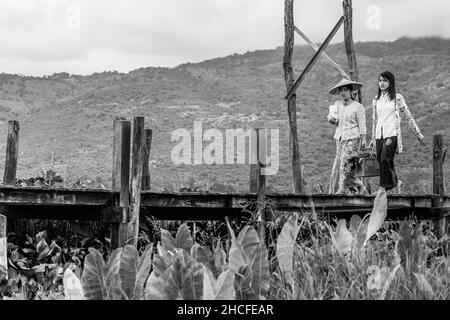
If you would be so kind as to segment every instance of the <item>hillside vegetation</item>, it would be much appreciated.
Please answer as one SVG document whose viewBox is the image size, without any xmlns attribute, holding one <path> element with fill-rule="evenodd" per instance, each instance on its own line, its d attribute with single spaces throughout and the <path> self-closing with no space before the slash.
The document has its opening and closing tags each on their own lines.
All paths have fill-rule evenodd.
<svg viewBox="0 0 450 320">
<path fill-rule="evenodd" d="M 64 72 L 42 78 L 4 74 L 0 74 L 0 117 L 1 151 L 6 149 L 7 120 L 13 119 L 20 120 L 20 150 L 18 172 L 19 179 L 35 176 L 40 168 L 50 168 L 54 162 L 56 171 L 64 176 L 69 184 L 84 176 L 110 187 L 111 180 L 112 150 L 112 122 L 115 116 L 127 117 L 146 116 L 146 128 L 153 129 L 151 159 L 152 189 L 157 190 L 176 190 L 184 186 L 194 186 L 206 190 L 248 191 L 249 167 L 244 165 L 219 165 L 175 166 L 170 159 L 171 151 L 175 143 L 170 140 L 172 131 L 179 128 L 193 129 L 194 120 L 203 120 L 203 130 L 211 128 L 221 129 L 263 127 L 280 129 L 280 169 L 277 175 L 268 178 L 268 188 L 275 192 L 291 192 L 291 171 L 287 130 L 287 113 L 282 65 L 283 47 L 272 50 L 262 50 L 213 59 L 199 63 L 187 63 L 174 68 L 141 68 L 128 73 L 104 72 L 86 76 L 70 75 Z M 431 192 L 432 166 L 432 136 L 437 133 L 444 134 L 444 141 L 450 140 L 450 98 L 450 40 L 435 38 L 411 39 L 403 38 L 393 42 L 365 42 L 356 44 L 357 56 L 361 81 L 365 84 L 362 91 L 369 132 L 371 132 L 371 101 L 377 91 L 377 75 L 386 69 L 396 74 L 398 91 L 403 95 L 426 139 L 426 145 L 419 144 L 408 127 L 403 123 L 405 153 L 397 158 L 398 173 L 406 183 L 406 192 Z M 328 107 L 334 100 L 327 90 L 339 80 L 337 73 L 321 59 L 298 90 L 298 125 L 302 159 L 308 191 L 317 191 L 316 184 L 326 185 L 336 149 L 332 137 L 334 128 L 326 122 Z M 307 46 L 296 46 L 294 57 L 294 70 L 296 77 L 315 52 Z M 346 58 L 343 44 L 330 45 L 327 53 L 341 65 L 346 67 Z M 0 164 L 4 163 L 4 150 L 0 155 Z"/>
</svg>

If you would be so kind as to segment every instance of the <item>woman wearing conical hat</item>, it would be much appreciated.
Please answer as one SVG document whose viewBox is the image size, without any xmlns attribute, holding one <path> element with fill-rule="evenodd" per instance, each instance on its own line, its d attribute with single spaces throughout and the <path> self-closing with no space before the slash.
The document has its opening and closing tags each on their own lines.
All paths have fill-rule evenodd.
<svg viewBox="0 0 450 320">
<path fill-rule="evenodd" d="M 330 107 L 330 113 L 328 116 L 328 121 L 333 124 L 337 125 L 336 131 L 334 137 L 336 141 L 336 154 L 339 164 L 339 181 L 337 194 L 346 194 L 351 189 L 355 189 L 361 193 L 367 193 L 361 179 L 357 178 L 350 160 L 353 159 L 360 149 L 366 147 L 366 126 L 365 111 L 363 106 L 359 102 L 352 100 L 352 92 L 362 87 L 361 83 L 349 80 L 344 78 L 328 92 L 333 95 L 339 95 L 341 99 L 336 101 L 334 105 Z"/>
</svg>

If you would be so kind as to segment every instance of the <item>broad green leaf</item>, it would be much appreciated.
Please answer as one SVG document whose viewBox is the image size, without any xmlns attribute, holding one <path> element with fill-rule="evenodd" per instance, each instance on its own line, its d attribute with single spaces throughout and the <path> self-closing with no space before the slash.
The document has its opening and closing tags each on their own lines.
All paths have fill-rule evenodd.
<svg viewBox="0 0 450 320">
<path fill-rule="evenodd" d="M 143 292 L 144 285 L 146 281 L 149 276 L 151 270 L 152 264 L 153 244 L 149 244 L 145 250 L 139 258 L 138 274 L 137 274 L 135 291 L 134 296 L 136 299 L 140 299 L 142 297 L 144 290 Z"/>
<path fill-rule="evenodd" d="M 357 234 L 356 243 L 356 248 L 361 249 L 364 245 L 367 233 L 367 232 L 369 221 L 370 220 L 366 219 L 360 224 Z"/>
<path fill-rule="evenodd" d="M 175 240 L 175 247 L 183 249 L 189 252 L 193 244 L 193 240 L 190 233 L 189 229 L 186 223 L 183 223 L 178 229 Z"/>
<path fill-rule="evenodd" d="M 362 221 L 360 217 L 357 215 L 353 215 L 350 220 L 349 224 L 350 224 L 349 230 L 352 235 L 353 239 L 357 239 L 358 231 L 360 227 Z"/>
<path fill-rule="evenodd" d="M 36 234 L 35 239 L 36 237 L 36 242 L 38 243 L 42 240 L 46 238 L 47 238 L 47 232 L 46 230 L 41 232 L 40 232 Z M 32 242 L 32 244 L 35 242 L 30 241 L 31 244 Z"/>
<path fill-rule="evenodd" d="M 63 282 L 65 299 L 68 300 L 84 300 L 85 298 L 83 292 L 81 282 L 79 278 L 74 274 L 70 268 L 67 268 L 65 272 L 64 271 Z"/>
<path fill-rule="evenodd" d="M 386 218 L 387 214 L 387 197 L 385 189 L 380 189 L 378 192 L 374 201 L 374 206 L 371 214 L 369 220 L 366 237 L 364 244 L 364 247 L 370 239 L 379 229 L 383 224 Z"/>
<path fill-rule="evenodd" d="M 228 228 L 230 233 L 231 239 L 231 246 L 229 252 L 229 257 L 228 261 L 229 269 L 233 270 L 236 273 L 238 273 L 240 269 L 246 265 L 246 263 L 245 254 L 241 244 L 237 240 L 235 234 L 230 225 L 227 217 L 226 216 L 226 220 Z"/>
<path fill-rule="evenodd" d="M 105 284 L 107 291 L 108 296 L 107 297 L 108 300 L 113 300 L 126 299 L 127 297 L 125 293 L 124 293 L 122 289 L 119 271 L 120 271 L 121 258 L 121 254 L 124 248 L 118 248 L 111 253 L 109 258 L 105 266 Z"/>
<path fill-rule="evenodd" d="M 255 299 L 260 299 L 263 297 L 265 298 L 269 290 L 270 286 L 270 274 L 268 256 L 268 252 L 264 244 L 260 244 L 255 252 L 255 257 L 251 266 L 252 272 L 252 278 L 251 287 L 255 295 Z"/>
<path fill-rule="evenodd" d="M 174 252 L 176 247 L 175 241 L 169 231 L 162 229 L 161 230 L 161 242 L 162 246 L 166 251 L 170 251 Z"/>
<path fill-rule="evenodd" d="M 172 272 L 173 266 L 168 267 L 164 273 L 158 276 L 155 272 L 151 273 L 146 283 L 145 294 L 145 298 L 148 300 L 167 300 L 166 288 L 168 279 L 171 272 Z"/>
<path fill-rule="evenodd" d="M 185 300 L 198 300 L 203 298 L 203 270 L 202 265 L 193 260 L 185 250 L 177 250 L 174 263 L 171 267 L 171 271 L 168 278 L 166 289 L 167 298 L 171 300 L 181 298 Z"/>
<path fill-rule="evenodd" d="M 415 273 L 414 274 L 416 281 L 417 279 L 417 284 L 419 289 L 423 294 L 426 300 L 431 300 L 434 298 L 435 294 L 431 286 L 423 274 Z"/>
<path fill-rule="evenodd" d="M 340 255 L 346 255 L 347 253 L 351 252 L 352 248 L 353 240 L 352 234 L 348 231 L 346 224 L 346 220 L 343 219 L 339 221 L 335 234 L 336 247 Z"/>
<path fill-rule="evenodd" d="M 201 263 L 207 267 L 212 271 L 214 272 L 215 270 L 214 257 L 209 248 L 205 247 L 206 246 L 201 246 L 198 244 L 194 244 L 191 248 L 191 256 L 196 262 Z"/>
<path fill-rule="evenodd" d="M 215 269 L 217 273 L 218 274 L 222 273 L 227 268 L 226 257 L 226 253 L 222 248 L 220 241 L 218 241 L 217 245 L 214 251 L 214 261 Z"/>
<path fill-rule="evenodd" d="M 251 287 L 251 284 L 253 273 L 250 266 L 246 265 L 241 267 L 237 273 L 235 273 L 235 280 L 234 284 L 236 295 L 236 300 L 245 300 L 254 299 L 255 295 Z"/>
<path fill-rule="evenodd" d="M 410 255 L 411 255 L 412 249 L 412 239 L 411 230 L 409 224 L 410 223 L 404 222 L 400 224 L 399 237 L 396 243 L 395 249 L 398 254 L 400 258 L 400 262 L 403 268 L 407 271 L 406 268 L 407 260 Z"/>
<path fill-rule="evenodd" d="M 121 253 L 119 272 L 121 287 L 129 299 L 133 299 L 135 291 L 136 285 L 137 276 L 138 268 L 138 253 L 136 247 L 132 245 L 125 245 Z"/>
<path fill-rule="evenodd" d="M 247 225 L 242 229 L 237 238 L 238 244 L 239 242 L 244 252 L 244 257 L 246 261 L 246 264 L 251 264 L 254 258 L 254 254 L 260 244 L 260 241 L 258 235 L 256 231 L 253 227 Z"/>
<path fill-rule="evenodd" d="M 233 271 L 229 270 L 222 272 L 216 281 L 211 271 L 203 265 L 203 273 L 204 271 L 203 280 L 203 300 L 235 300 L 236 296 L 234 286 L 235 276 Z"/>
<path fill-rule="evenodd" d="M 102 256 L 100 252 L 93 248 L 89 248 L 90 253 L 85 257 L 84 266 L 81 281 L 84 294 L 87 300 L 106 300 L 107 296 L 107 292 L 106 287 L 104 280 L 104 272 L 105 264 Z"/>
<path fill-rule="evenodd" d="M 203 265 L 203 274 L 204 272 L 203 279 L 203 300 L 215 300 L 216 284 L 216 280 L 213 275 L 210 269 Z"/>
<path fill-rule="evenodd" d="M 387 292 L 390 286 L 390 285 L 395 278 L 395 276 L 400 267 L 400 265 L 397 265 L 390 273 L 388 278 L 387 279 L 384 283 L 381 295 L 380 294 L 379 300 L 384 300 Z"/>
<path fill-rule="evenodd" d="M 39 241 L 36 247 L 38 254 L 38 260 L 42 260 L 43 258 L 47 257 L 50 251 L 50 248 L 45 240 L 46 239 L 43 239 Z"/>
<path fill-rule="evenodd" d="M 277 257 L 281 271 L 285 274 L 286 279 L 289 281 L 292 279 L 293 261 L 293 255 L 295 243 L 299 230 L 297 223 L 298 215 L 294 214 L 286 223 L 283 227 L 281 232 L 278 238 L 277 247 Z"/>
</svg>

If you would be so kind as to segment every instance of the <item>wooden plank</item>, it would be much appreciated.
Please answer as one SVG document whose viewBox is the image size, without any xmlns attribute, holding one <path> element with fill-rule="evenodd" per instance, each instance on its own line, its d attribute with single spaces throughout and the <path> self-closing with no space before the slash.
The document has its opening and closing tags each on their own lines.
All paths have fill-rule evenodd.
<svg viewBox="0 0 450 320">
<path fill-rule="evenodd" d="M 100 206 L 111 205 L 114 197 L 113 193 L 109 190 L 103 190 L 99 189 L 95 190 L 89 189 L 64 189 L 33 187 L 16 188 L 14 187 L 0 187 L 0 205 L 65 205 L 77 205 Z"/>
<path fill-rule="evenodd" d="M 142 189 L 143 191 L 147 190 L 151 190 L 151 177 L 149 165 L 150 161 L 151 144 L 152 140 L 152 130 L 150 129 L 145 129 L 145 141 L 143 157 L 143 162 L 142 183 Z"/>
<path fill-rule="evenodd" d="M 324 52 L 323 51 L 322 55 L 325 59 L 325 61 L 339 73 L 342 77 L 350 79 L 349 78 L 351 77 L 334 61 Z M 295 32 L 301 36 L 315 51 L 319 51 L 319 48 L 305 33 L 301 31 L 298 27 L 294 26 L 294 28 Z"/>
<path fill-rule="evenodd" d="M 3 185 L 15 185 L 17 166 L 19 150 L 19 122 L 11 119 L 8 123 L 8 129 L 7 144 L 5 161 L 5 165 L 3 181 Z"/>
<path fill-rule="evenodd" d="M 131 207 L 128 227 L 127 244 L 132 244 L 137 247 L 138 234 L 139 232 L 139 220 L 142 184 L 144 155 L 145 134 L 144 127 L 144 117 L 134 117 L 133 134 L 132 152 L 131 195 Z"/>
<path fill-rule="evenodd" d="M 201 194 L 186 194 L 142 192 L 141 207 L 170 207 L 174 208 L 181 207 L 210 208 L 237 208 L 242 206 L 249 202 L 257 200 L 257 195 L 253 194 L 211 194 L 207 193 Z M 317 208 L 361 207 L 372 208 L 375 197 L 371 195 L 363 196 L 332 195 L 326 194 L 297 195 L 293 194 L 289 195 L 277 194 L 265 194 L 265 198 L 272 203 L 280 210 L 292 209 L 296 210 L 300 209 L 311 208 L 311 202 Z M 432 208 L 432 196 L 420 196 L 394 195 L 388 197 L 388 208 Z"/>
<path fill-rule="evenodd" d="M 294 194 L 299 194 L 303 193 L 303 178 L 301 172 L 301 159 L 297 127 L 297 119 L 296 96 L 297 95 L 293 94 L 288 98 L 288 111 L 289 133 L 289 147 L 292 166 L 292 186 Z M 285 29 L 284 51 L 283 64 L 286 88 L 288 93 L 294 85 L 294 78 L 292 64 L 292 58 L 294 47 L 294 30 L 293 7 L 293 0 L 285 0 L 285 11 L 284 15 Z"/>
<path fill-rule="evenodd" d="M 121 120 L 115 120 L 113 126 L 113 176 L 112 181 L 113 191 L 117 191 L 120 193 L 119 202 L 115 204 L 120 208 L 122 215 L 122 221 L 119 223 L 111 223 L 111 240 L 110 244 L 112 250 L 124 246 L 127 239 L 128 226 L 129 204 L 130 201 L 129 196 L 130 156 L 131 123 L 129 121 Z"/>
<path fill-rule="evenodd" d="M 8 271 L 7 260 L 7 219 L 4 215 L 0 215 L 0 281 L 4 279 L 8 279 L 8 274 L 7 269 Z"/>
<path fill-rule="evenodd" d="M 337 23 L 320 47 L 297 80 L 296 80 L 294 84 L 290 89 L 288 93 L 285 97 L 285 99 L 289 99 L 295 92 L 306 76 L 318 60 L 320 56 L 328 45 L 343 23 L 346 17 L 342 16 Z"/>
<path fill-rule="evenodd" d="M 9 219 L 36 219 L 59 220 L 73 221 L 77 220 L 84 221 L 121 222 L 121 219 L 114 212 L 114 206 L 100 206 L 78 205 L 70 205 L 64 204 L 62 205 L 0 205 L 0 214 L 4 215 Z"/>
<path fill-rule="evenodd" d="M 433 140 L 433 193 L 439 196 L 433 199 L 433 206 L 438 208 L 443 206 L 444 187 L 444 173 L 443 166 L 444 162 L 443 139 L 443 135 L 434 135 Z M 438 239 L 444 236 L 447 232 L 446 217 L 442 217 L 435 220 L 435 232 Z"/>
<path fill-rule="evenodd" d="M 356 53 L 354 47 L 353 34 L 352 29 L 353 31 L 353 22 L 352 24 L 353 19 L 352 0 L 343 0 L 343 9 L 345 18 L 344 29 L 344 40 L 347 57 L 350 75 L 350 79 L 354 81 L 358 81 L 358 70 L 356 57 Z M 362 97 L 360 88 L 357 92 L 357 101 L 362 103 Z"/>
</svg>

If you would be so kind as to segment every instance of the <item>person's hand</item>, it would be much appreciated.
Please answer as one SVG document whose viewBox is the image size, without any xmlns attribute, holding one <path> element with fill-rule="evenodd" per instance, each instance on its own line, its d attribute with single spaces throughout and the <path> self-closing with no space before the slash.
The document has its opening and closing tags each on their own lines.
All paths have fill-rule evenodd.
<svg viewBox="0 0 450 320">
<path fill-rule="evenodd" d="M 424 145 L 425 144 L 424 139 L 424 137 L 420 132 L 417 137 L 419 142 Z"/>
<path fill-rule="evenodd" d="M 361 139 L 360 145 L 360 149 L 365 149 L 366 148 L 366 144 L 367 144 L 365 139 Z"/>
<path fill-rule="evenodd" d="M 329 123 L 335 125 L 337 125 L 338 121 L 337 119 L 330 115 L 328 115 L 327 118 Z"/>
<path fill-rule="evenodd" d="M 360 136 L 359 151 L 360 151 L 366 148 L 366 134 L 361 134 Z"/>
</svg>

